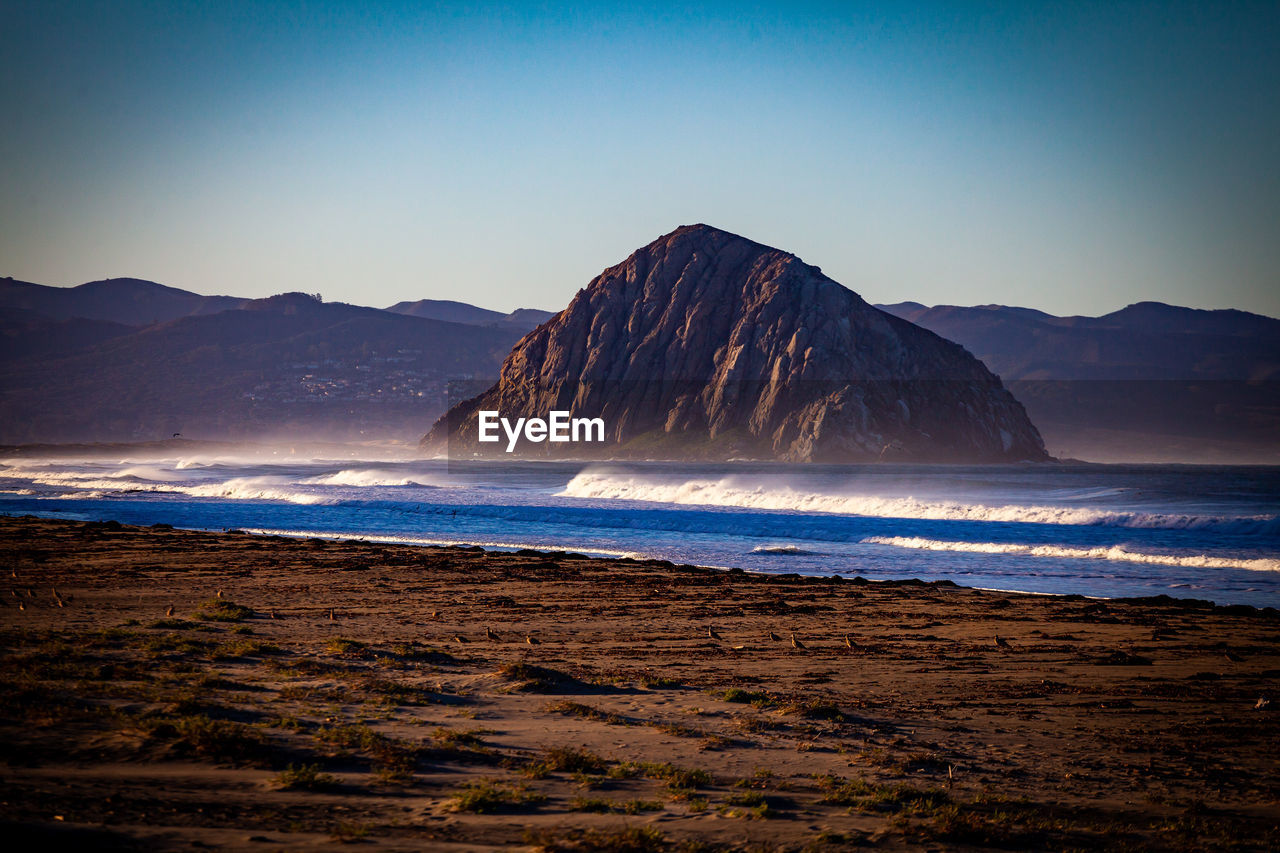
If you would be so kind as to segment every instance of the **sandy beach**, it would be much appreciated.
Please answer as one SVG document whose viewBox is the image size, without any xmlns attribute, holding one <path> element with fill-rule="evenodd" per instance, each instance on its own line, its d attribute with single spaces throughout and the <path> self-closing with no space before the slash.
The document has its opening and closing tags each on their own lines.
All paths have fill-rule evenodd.
<svg viewBox="0 0 1280 853">
<path fill-rule="evenodd" d="M 1280 613 L 1178 600 L 1104 601 L 1005 594 L 934 584 L 755 575 L 649 561 L 596 559 L 568 553 L 394 546 L 27 518 L 0 518 L 3 714 L 0 821 L 15 850 L 64 841 L 90 849 L 312 849 L 356 843 L 359 849 L 728 850 L 951 849 L 1275 849 L 1280 843 Z"/>
</svg>

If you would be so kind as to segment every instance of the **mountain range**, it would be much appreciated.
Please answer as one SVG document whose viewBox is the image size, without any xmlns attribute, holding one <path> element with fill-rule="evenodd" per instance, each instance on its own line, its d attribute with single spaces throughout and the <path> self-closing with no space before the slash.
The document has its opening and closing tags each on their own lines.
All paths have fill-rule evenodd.
<svg viewBox="0 0 1280 853">
<path fill-rule="evenodd" d="M 1280 380 L 1280 320 L 1237 310 L 1201 310 L 1142 301 L 1100 317 L 1056 316 L 1032 309 L 992 305 L 967 307 L 944 305 L 929 307 L 912 301 L 876 306 L 965 346 L 1005 380 Z"/>
<path fill-rule="evenodd" d="M 498 324 L 474 325 L 320 300 L 314 296 L 292 292 L 264 299 L 209 297 L 134 279 L 113 279 L 73 288 L 57 288 L 0 279 L 0 443 L 156 440 L 174 435 L 207 439 L 362 438 L 415 437 L 446 408 L 449 379 L 494 374 L 503 357 L 541 313 L 504 315 Z"/>
<path fill-rule="evenodd" d="M 1144 301 L 1098 317 L 1056 316 L 1031 309 L 992 305 L 967 307 L 908 302 L 878 306 L 965 346 L 998 374 L 1024 405 L 1054 454 L 1107 461 L 1280 462 L 1280 320 L 1237 310 L 1201 310 Z"/>
<path fill-rule="evenodd" d="M 116 278 L 65 288 L 0 278 L 0 442 L 151 440 L 176 433 L 203 438 L 257 438 L 299 435 L 341 438 L 417 436 L 448 407 L 447 382 L 479 377 L 475 392 L 486 390 L 516 341 L 555 314 L 526 308 L 506 314 L 448 300 L 405 301 L 381 310 L 319 301 L 299 293 L 263 300 L 198 294 L 138 279 Z M 955 306 L 905 302 L 875 306 L 963 346 L 996 374 L 1024 406 L 1052 454 L 1106 460 L 1280 462 L 1280 320 L 1236 310 L 1205 311 L 1145 301 L 1099 317 L 1060 317 L 1032 309 L 997 305 Z"/>
</svg>

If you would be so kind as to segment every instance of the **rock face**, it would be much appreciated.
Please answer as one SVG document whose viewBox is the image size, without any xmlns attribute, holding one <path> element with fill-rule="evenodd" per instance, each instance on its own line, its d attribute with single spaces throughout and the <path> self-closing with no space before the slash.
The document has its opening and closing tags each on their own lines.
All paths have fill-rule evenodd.
<svg viewBox="0 0 1280 853">
<path fill-rule="evenodd" d="M 553 409 L 604 419 L 608 443 L 602 450 L 585 444 L 520 444 L 524 453 L 680 459 L 771 458 L 790 461 L 1006 461 L 1047 459 L 1043 441 L 1022 407 L 983 364 L 961 347 L 907 321 L 881 311 L 793 255 L 705 225 L 693 225 L 667 234 L 597 276 L 564 310 L 525 336 L 505 359 L 498 382 L 482 394 L 455 406 L 422 441 L 423 450 L 459 457 L 503 448 L 476 443 L 479 410 L 495 410 L 505 418 L 544 417 Z"/>
</svg>

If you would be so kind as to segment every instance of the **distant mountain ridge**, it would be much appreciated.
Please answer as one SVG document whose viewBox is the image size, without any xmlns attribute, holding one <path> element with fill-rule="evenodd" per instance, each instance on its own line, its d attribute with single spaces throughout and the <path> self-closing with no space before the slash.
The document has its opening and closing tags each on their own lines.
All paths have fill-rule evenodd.
<svg viewBox="0 0 1280 853">
<path fill-rule="evenodd" d="M 1280 319 L 1237 310 L 1206 310 L 1186 308 L 1151 301 L 1137 303 L 1098 317 L 1074 316 L 1060 317 L 1032 309 L 996 305 L 964 306 L 940 305 L 931 307 L 912 302 L 878 305 L 882 309 L 929 329 L 966 347 L 1004 379 L 1096 379 L 1123 380 L 1193 379 L 1258 380 L 1280 379 Z"/>
<path fill-rule="evenodd" d="M 414 302 L 400 302 L 385 309 L 390 312 L 444 321 L 485 326 L 504 324 L 531 329 L 553 316 L 554 312 L 543 311 L 536 309 L 518 309 L 508 314 L 504 314 L 465 303 L 449 300 L 422 299 Z"/>
<path fill-rule="evenodd" d="M 68 288 L 47 286 L 6 278 L 0 280 L 0 310 L 22 309 L 56 321 L 62 321 L 78 318 L 141 326 L 170 321 L 182 317 L 216 313 L 241 307 L 246 299 L 227 296 L 206 296 L 140 279 L 120 278 L 95 281 Z"/>
<path fill-rule="evenodd" d="M 167 322 L 187 316 L 198 316 L 243 308 L 254 299 L 229 296 L 207 296 L 141 279 L 117 278 L 90 282 L 72 287 L 55 287 L 0 277 L 0 309 L 9 321 L 51 320 L 60 322 L 76 319 L 99 321 L 138 327 Z M 482 326 L 500 324 L 530 329 L 552 317 L 553 313 L 524 307 L 506 314 L 451 300 L 423 299 L 412 302 L 401 302 L 382 310 L 394 313 L 448 322 Z"/>
<path fill-rule="evenodd" d="M 1059 317 L 1032 309 L 996 305 L 928 307 L 914 302 L 879 306 L 962 345 L 998 373 L 1030 413 L 1054 454 L 1106 461 L 1152 461 L 1280 463 L 1280 319 L 1237 310 L 1201 310 L 1143 301 L 1098 317 Z"/>
<path fill-rule="evenodd" d="M 152 294 L 169 308 L 169 320 L 138 326 L 98 319 L 54 319 L 24 307 L 8 308 L 0 322 L 0 443 L 151 440 L 179 433 L 191 438 L 378 438 L 415 436 L 445 409 L 449 379 L 491 374 L 524 330 L 517 325 L 475 326 L 408 316 L 373 308 L 322 302 L 309 294 L 291 293 L 253 300 L 233 299 L 236 307 L 213 312 L 211 298 L 146 283 L 115 281 L 102 284 L 119 289 L 128 311 L 112 315 L 135 318 L 148 311 L 144 300 L 132 300 L 130 294 Z M 0 288 L 0 295 L 16 293 L 37 308 L 66 313 L 67 296 L 50 296 L 36 286 Z"/>
<path fill-rule="evenodd" d="M 666 234 L 594 278 L 563 311 L 521 340 L 504 362 L 498 383 L 480 396 L 458 405 L 424 437 L 424 449 L 469 455 L 486 449 L 476 442 L 478 410 L 496 410 L 506 417 L 537 418 L 557 409 L 603 419 L 611 443 L 606 453 L 668 459 L 757 457 L 797 461 L 865 461 L 889 458 L 928 461 L 1014 461 L 1047 459 L 1040 436 L 1017 401 L 979 361 L 954 343 L 880 310 L 793 255 L 706 225 L 693 225 Z M 578 455 L 592 449 L 580 445 L 562 449 Z M 527 448 L 532 452 L 554 451 L 549 443 Z"/>
</svg>

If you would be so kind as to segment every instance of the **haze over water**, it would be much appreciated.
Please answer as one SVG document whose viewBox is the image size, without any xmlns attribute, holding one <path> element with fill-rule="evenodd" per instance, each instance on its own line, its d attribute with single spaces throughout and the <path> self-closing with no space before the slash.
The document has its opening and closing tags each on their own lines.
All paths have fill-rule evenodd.
<svg viewBox="0 0 1280 853">
<path fill-rule="evenodd" d="M 963 466 L 610 463 L 454 463 L 403 458 L 321 458 L 283 456 L 9 460 L 0 467 L 0 514 L 25 514 L 293 535 L 355 537 L 421 544 L 476 543 L 490 547 L 558 549 L 770 572 L 935 580 L 991 589 L 1105 597 L 1167 595 L 1280 607 L 1280 468 L 1094 465 Z"/>
</svg>

